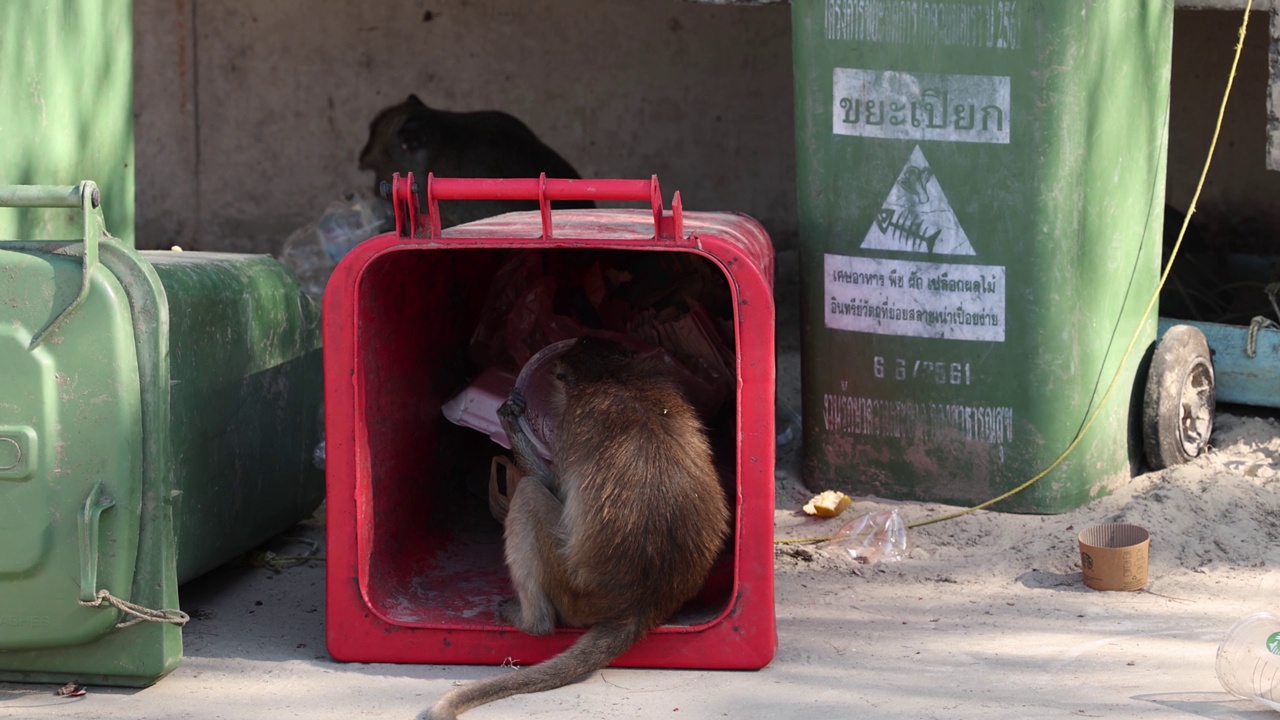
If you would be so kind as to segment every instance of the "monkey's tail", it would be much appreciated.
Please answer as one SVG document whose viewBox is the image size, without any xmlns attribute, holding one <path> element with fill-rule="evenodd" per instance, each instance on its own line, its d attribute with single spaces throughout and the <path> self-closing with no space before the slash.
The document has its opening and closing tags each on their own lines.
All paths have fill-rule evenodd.
<svg viewBox="0 0 1280 720">
<path fill-rule="evenodd" d="M 439 700 L 426 717 L 432 720 L 454 720 L 457 715 L 477 706 L 514 695 L 548 690 L 564 686 L 586 674 L 605 667 L 645 635 L 649 628 L 638 622 L 616 622 L 595 625 L 588 630 L 569 648 L 559 655 L 539 664 L 482 681 L 474 682 L 447 693 Z"/>
</svg>

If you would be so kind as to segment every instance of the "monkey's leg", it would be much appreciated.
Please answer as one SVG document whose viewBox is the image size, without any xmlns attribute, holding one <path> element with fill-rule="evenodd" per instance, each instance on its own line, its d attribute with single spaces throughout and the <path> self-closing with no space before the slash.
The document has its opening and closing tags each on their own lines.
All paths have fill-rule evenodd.
<svg viewBox="0 0 1280 720">
<path fill-rule="evenodd" d="M 558 529 L 561 521 L 562 506 L 549 489 L 540 482 L 520 482 L 511 499 L 505 523 L 505 558 L 518 598 L 519 608 L 505 607 L 502 611 L 506 619 L 523 631 L 533 635 L 545 635 L 555 629 L 556 607 L 552 591 L 567 587 L 564 569 L 562 564 Z"/>
<path fill-rule="evenodd" d="M 513 388 L 508 398 L 498 410 L 498 416 L 501 425 L 510 440 L 517 466 L 528 476 L 535 476 L 540 483 L 550 488 L 553 482 L 553 477 L 548 466 L 534 448 L 532 442 L 517 421 L 525 412 L 526 402 L 521 393 Z"/>
</svg>

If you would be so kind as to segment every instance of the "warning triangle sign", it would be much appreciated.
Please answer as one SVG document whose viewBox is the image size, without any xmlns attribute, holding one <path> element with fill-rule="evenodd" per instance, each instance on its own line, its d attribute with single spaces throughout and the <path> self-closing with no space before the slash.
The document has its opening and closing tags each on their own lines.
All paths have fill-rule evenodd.
<svg viewBox="0 0 1280 720">
<path fill-rule="evenodd" d="M 958 255 L 975 255 L 975 252 L 921 150 L 917 145 L 890 191 L 861 245 L 862 249 L 872 249 Z"/>
</svg>

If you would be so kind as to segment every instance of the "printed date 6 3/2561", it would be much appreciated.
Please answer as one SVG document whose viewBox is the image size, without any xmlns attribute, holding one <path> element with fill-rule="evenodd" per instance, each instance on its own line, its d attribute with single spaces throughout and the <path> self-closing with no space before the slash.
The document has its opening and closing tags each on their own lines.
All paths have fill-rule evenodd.
<svg viewBox="0 0 1280 720">
<path fill-rule="evenodd" d="M 972 381 L 971 363 L 967 362 L 956 362 L 925 360 L 915 360 L 904 358 L 888 358 L 876 355 L 873 359 L 873 373 L 875 378 L 899 381 L 914 380 L 941 385 L 970 385 Z"/>
</svg>

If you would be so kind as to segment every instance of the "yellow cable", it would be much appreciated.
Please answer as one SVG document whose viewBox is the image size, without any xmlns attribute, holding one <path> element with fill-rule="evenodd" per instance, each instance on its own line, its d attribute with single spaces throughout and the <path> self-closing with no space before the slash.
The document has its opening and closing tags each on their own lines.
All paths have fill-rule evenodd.
<svg viewBox="0 0 1280 720">
<path fill-rule="evenodd" d="M 1252 0 L 1248 0 L 1238 35 L 1238 40 L 1207 156 L 1198 182 L 1173 248 L 1156 287 L 1138 323 L 1117 369 L 1095 409 L 1067 447 L 1050 465 L 1030 479 L 1012 490 L 977 505 L 937 517 L 912 523 L 906 526 L 911 529 L 952 519 L 983 509 L 1023 491 L 1047 475 L 1065 460 L 1085 436 L 1107 402 L 1136 343 L 1142 327 L 1150 314 L 1168 277 L 1203 188 L 1216 147 L 1245 39 Z M 830 536 L 825 537 L 778 540 L 778 544 L 829 541 Z"/>
</svg>

